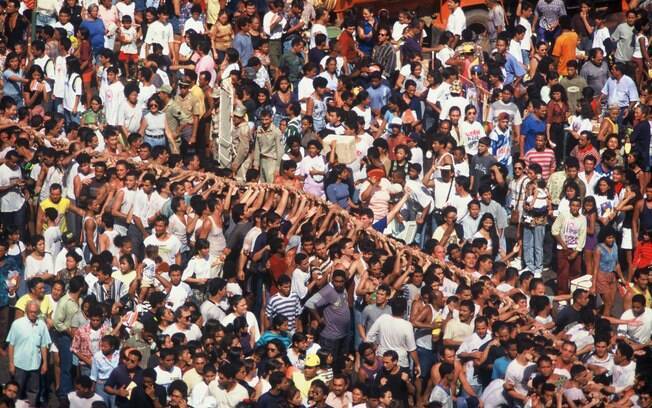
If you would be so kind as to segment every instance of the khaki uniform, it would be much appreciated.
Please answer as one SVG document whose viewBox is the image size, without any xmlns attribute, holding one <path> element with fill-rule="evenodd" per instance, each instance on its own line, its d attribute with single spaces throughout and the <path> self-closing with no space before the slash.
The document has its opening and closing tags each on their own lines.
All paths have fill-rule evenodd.
<svg viewBox="0 0 652 408">
<path fill-rule="evenodd" d="M 232 143 L 233 151 L 232 162 L 236 169 L 235 176 L 238 181 L 245 181 L 246 171 L 250 168 L 251 164 L 250 146 L 251 140 L 251 130 L 247 121 L 242 123 L 232 128 Z"/>
<path fill-rule="evenodd" d="M 189 119 L 190 126 L 183 126 L 181 129 L 181 135 L 187 142 L 192 135 L 192 125 L 194 116 L 198 116 L 199 119 L 204 112 L 204 103 L 203 99 L 197 99 L 199 98 L 190 92 L 184 97 L 177 95 L 174 99 L 175 103 L 179 106 L 188 117 Z"/>
<path fill-rule="evenodd" d="M 180 137 L 181 133 L 186 129 L 192 130 L 192 117 L 180 106 L 176 100 L 170 100 L 162 110 L 165 113 L 167 124 L 172 134 L 175 138 L 176 147 L 176 151 L 178 151 L 181 144 Z"/>
<path fill-rule="evenodd" d="M 260 169 L 261 181 L 266 183 L 270 183 L 274 182 L 275 175 L 279 172 L 281 160 L 284 152 L 284 146 L 282 140 L 282 134 L 277 127 L 272 124 L 267 130 L 262 127 L 257 128 L 254 151 L 254 161 L 253 166 Z"/>
</svg>

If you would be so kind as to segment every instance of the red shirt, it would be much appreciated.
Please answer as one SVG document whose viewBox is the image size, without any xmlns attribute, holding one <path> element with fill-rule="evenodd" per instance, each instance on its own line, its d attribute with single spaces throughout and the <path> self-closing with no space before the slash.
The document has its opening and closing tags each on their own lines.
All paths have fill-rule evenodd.
<svg viewBox="0 0 652 408">
<path fill-rule="evenodd" d="M 337 45 L 340 54 L 344 57 L 350 62 L 354 60 L 357 55 L 355 45 L 355 41 L 352 36 L 349 32 L 345 30 L 341 34 L 338 40 Z"/>
<path fill-rule="evenodd" d="M 272 277 L 273 281 L 270 288 L 270 295 L 272 296 L 276 294 L 278 290 L 275 283 L 283 274 L 287 274 L 288 268 L 285 257 L 277 254 L 273 254 L 269 260 L 270 266 L 270 270 Z"/>
</svg>

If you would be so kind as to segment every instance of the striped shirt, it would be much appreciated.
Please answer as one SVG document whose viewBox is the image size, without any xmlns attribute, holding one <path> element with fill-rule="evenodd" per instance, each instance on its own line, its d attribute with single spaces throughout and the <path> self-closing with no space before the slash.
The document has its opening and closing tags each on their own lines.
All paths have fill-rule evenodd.
<svg viewBox="0 0 652 408">
<path fill-rule="evenodd" d="M 528 164 L 535 163 L 539 164 L 542 168 L 542 176 L 544 180 L 547 180 L 552 173 L 556 170 L 555 152 L 550 148 L 546 148 L 542 151 L 538 151 L 535 149 L 529 150 L 525 155 L 525 160 Z"/>
<path fill-rule="evenodd" d="M 372 61 L 377 64 L 381 66 L 383 70 L 382 74 L 387 78 L 396 70 L 396 52 L 391 44 L 385 44 L 383 45 L 378 45 L 373 49 L 372 54 Z"/>
<path fill-rule="evenodd" d="M 302 309 L 300 298 L 293 291 L 287 297 L 277 293 L 270 298 L 265 309 L 266 316 L 271 320 L 277 315 L 284 315 L 288 320 L 288 327 L 290 332 L 294 332 L 296 325 L 296 319 L 301 315 Z"/>
</svg>

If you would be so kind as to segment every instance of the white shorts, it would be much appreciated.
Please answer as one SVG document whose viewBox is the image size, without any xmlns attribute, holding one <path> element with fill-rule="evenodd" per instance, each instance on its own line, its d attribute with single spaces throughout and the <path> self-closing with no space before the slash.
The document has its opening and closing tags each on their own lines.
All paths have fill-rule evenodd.
<svg viewBox="0 0 652 408">
<path fill-rule="evenodd" d="M 622 228 L 622 234 L 621 249 L 628 250 L 629 250 L 633 249 L 632 234 L 632 230 L 629 228 L 624 228 L 626 227 Z"/>
</svg>

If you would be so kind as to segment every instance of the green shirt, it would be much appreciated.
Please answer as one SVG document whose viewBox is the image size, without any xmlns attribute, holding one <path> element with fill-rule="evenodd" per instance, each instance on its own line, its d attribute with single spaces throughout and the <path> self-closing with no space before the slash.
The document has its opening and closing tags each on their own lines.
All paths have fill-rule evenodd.
<svg viewBox="0 0 652 408">
<path fill-rule="evenodd" d="M 61 332 L 65 332 L 71 328 L 72 324 L 73 317 L 77 314 L 80 308 L 79 303 L 70 297 L 69 294 L 65 294 L 60 300 L 56 309 L 53 320 L 54 320 L 54 327 L 56 331 Z"/>
<path fill-rule="evenodd" d="M 280 68 L 286 68 L 288 72 L 288 77 L 291 83 L 295 83 L 299 81 L 302 77 L 302 72 L 303 66 L 305 62 L 302 54 L 297 54 L 293 52 L 288 52 L 283 54 L 279 63 Z"/>
<path fill-rule="evenodd" d="M 38 319 L 33 323 L 25 316 L 14 321 L 7 337 L 7 341 L 14 349 L 13 357 L 14 361 L 14 365 L 22 370 L 29 371 L 38 370 L 41 365 L 41 349 L 46 348 L 51 344 L 50 336 L 44 320 Z"/>
</svg>

